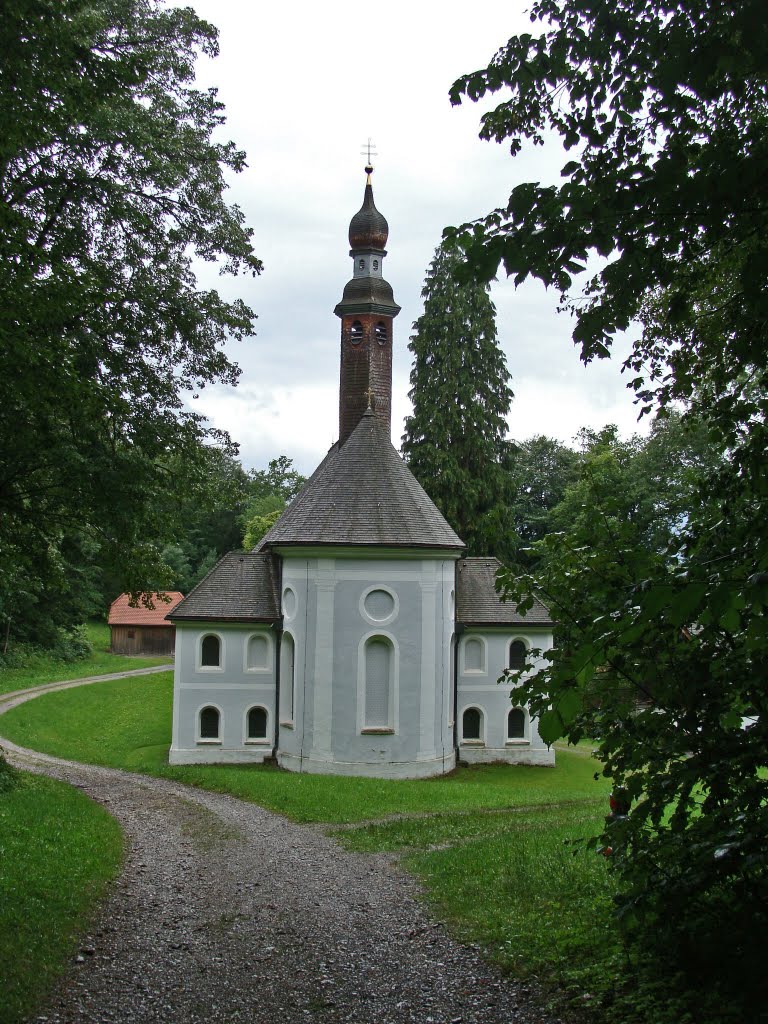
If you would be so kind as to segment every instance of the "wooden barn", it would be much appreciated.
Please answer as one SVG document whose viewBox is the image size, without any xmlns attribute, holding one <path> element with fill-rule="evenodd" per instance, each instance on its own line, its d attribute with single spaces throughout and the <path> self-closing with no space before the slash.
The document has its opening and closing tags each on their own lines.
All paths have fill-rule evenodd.
<svg viewBox="0 0 768 1024">
<path fill-rule="evenodd" d="M 129 594 L 121 594 L 111 605 L 108 619 L 111 635 L 111 653 L 127 655 L 173 656 L 175 649 L 175 626 L 164 617 L 183 600 L 184 595 L 179 592 L 166 592 L 164 596 L 171 601 L 162 601 L 156 592 L 150 595 L 155 608 L 149 609 L 140 602 L 137 607 L 131 607 Z"/>
</svg>

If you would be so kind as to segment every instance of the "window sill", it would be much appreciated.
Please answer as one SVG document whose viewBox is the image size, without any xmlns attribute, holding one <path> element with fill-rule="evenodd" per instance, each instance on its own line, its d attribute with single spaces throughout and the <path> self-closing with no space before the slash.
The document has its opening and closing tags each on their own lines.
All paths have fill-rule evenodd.
<svg viewBox="0 0 768 1024">
<path fill-rule="evenodd" d="M 247 667 L 244 669 L 245 673 L 250 674 L 263 674 L 261 675 L 271 674 L 272 670 L 271 666 L 266 667 Z"/>
<path fill-rule="evenodd" d="M 485 746 L 485 741 L 478 739 L 461 739 L 461 745 L 468 746 Z"/>
<path fill-rule="evenodd" d="M 204 673 L 220 673 L 224 671 L 223 666 L 206 666 L 198 665 L 196 671 Z"/>
<path fill-rule="evenodd" d="M 371 727 L 361 729 L 361 734 L 366 735 L 394 735 L 394 729 L 390 728 L 381 728 Z"/>
<path fill-rule="evenodd" d="M 269 746 L 272 742 L 266 738 L 249 738 L 245 740 L 245 745 L 254 745 Z"/>
<path fill-rule="evenodd" d="M 505 741 L 505 745 L 512 746 L 530 746 L 530 740 L 523 738 L 519 738 L 517 739 L 508 739 Z"/>
<path fill-rule="evenodd" d="M 292 730 L 294 729 L 294 722 L 291 720 L 286 720 L 279 723 L 281 728 L 288 728 Z"/>
<path fill-rule="evenodd" d="M 195 742 L 199 745 L 216 745 L 220 746 L 222 743 L 221 739 L 204 738 L 200 738 Z"/>
</svg>

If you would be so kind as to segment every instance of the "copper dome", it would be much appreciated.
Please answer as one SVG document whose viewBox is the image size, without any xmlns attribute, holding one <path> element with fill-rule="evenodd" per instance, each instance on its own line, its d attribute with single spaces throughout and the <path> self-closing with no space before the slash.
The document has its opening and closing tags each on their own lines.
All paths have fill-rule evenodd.
<svg viewBox="0 0 768 1024">
<path fill-rule="evenodd" d="M 386 220 L 374 205 L 372 185 L 369 180 L 366 185 L 363 205 L 351 220 L 349 228 L 349 243 L 352 250 L 361 249 L 384 249 L 388 236 L 388 225 Z"/>
</svg>

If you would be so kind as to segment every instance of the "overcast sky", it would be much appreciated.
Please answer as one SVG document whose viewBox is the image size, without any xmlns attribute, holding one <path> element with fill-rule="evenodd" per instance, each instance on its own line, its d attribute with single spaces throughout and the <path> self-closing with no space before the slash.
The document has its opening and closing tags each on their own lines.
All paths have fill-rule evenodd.
<svg viewBox="0 0 768 1024">
<path fill-rule="evenodd" d="M 332 312 L 352 271 L 347 238 L 349 220 L 361 205 L 365 180 L 361 150 L 368 136 L 376 143 L 374 195 L 390 229 L 384 273 L 402 310 L 395 322 L 392 440 L 398 448 L 408 410 L 409 336 L 422 307 L 420 294 L 426 270 L 445 226 L 471 220 L 506 202 L 510 189 L 523 180 L 556 181 L 564 159 L 557 147 L 530 148 L 513 160 L 506 146 L 478 140 L 481 104 L 451 107 L 447 94 L 456 77 L 484 66 L 510 35 L 531 29 L 523 1 L 390 0 L 386 3 L 230 0 L 188 0 L 220 33 L 220 56 L 199 62 L 198 85 L 217 87 L 227 112 L 226 136 L 247 152 L 248 169 L 231 179 L 230 199 L 241 207 L 254 233 L 255 250 L 266 266 L 259 279 L 200 277 L 230 298 L 241 297 L 258 313 L 257 337 L 230 349 L 243 371 L 238 388 L 206 388 L 194 406 L 239 442 L 245 467 L 263 468 L 270 459 L 285 453 L 304 474 L 312 471 L 338 434 L 339 319 Z M 519 440 L 541 432 L 569 442 L 581 427 L 617 423 L 626 435 L 637 429 L 636 412 L 620 372 L 620 349 L 612 360 L 583 367 L 570 339 L 570 317 L 556 312 L 558 295 L 533 282 L 517 289 L 504 278 L 492 286 L 500 342 L 506 354 L 515 396 L 509 420 L 510 435 Z"/>
</svg>

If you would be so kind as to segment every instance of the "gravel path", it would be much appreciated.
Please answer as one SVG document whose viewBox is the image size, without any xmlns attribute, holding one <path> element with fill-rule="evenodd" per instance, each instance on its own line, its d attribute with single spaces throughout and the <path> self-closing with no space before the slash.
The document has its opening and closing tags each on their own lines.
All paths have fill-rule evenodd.
<svg viewBox="0 0 768 1024">
<path fill-rule="evenodd" d="M 177 783 L 91 766 L 78 765 L 2 743 L 17 766 L 44 773 L 82 788 L 115 816 L 127 835 L 128 852 L 124 870 L 70 969 L 37 1020 L 51 1024 L 237 1024 L 325 1022 L 451 1024 L 558 1024 L 536 1007 L 533 992 L 506 979 L 481 959 L 477 950 L 454 942 L 418 901 L 418 883 L 398 869 L 393 857 L 347 853 L 316 827 L 298 825 L 236 798 L 195 790 Z"/>
</svg>

